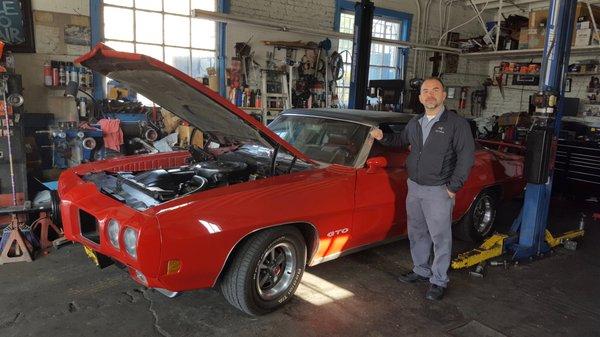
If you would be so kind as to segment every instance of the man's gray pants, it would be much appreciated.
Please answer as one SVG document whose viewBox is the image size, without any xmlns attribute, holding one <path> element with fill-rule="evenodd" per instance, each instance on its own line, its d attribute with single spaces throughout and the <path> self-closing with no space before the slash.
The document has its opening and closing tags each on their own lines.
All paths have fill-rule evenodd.
<svg viewBox="0 0 600 337">
<path fill-rule="evenodd" d="M 452 210 L 454 206 L 454 199 L 449 196 L 445 185 L 437 186 L 429 186 L 419 185 L 408 178 L 408 192 L 406 202 L 408 234 L 412 258 L 414 266 L 413 272 L 424 277 L 429 277 L 430 283 L 443 287 L 446 287 L 449 280 L 447 274 L 451 259 L 452 239 Z M 434 256 L 432 263 L 430 257 L 432 245 Z"/>
</svg>

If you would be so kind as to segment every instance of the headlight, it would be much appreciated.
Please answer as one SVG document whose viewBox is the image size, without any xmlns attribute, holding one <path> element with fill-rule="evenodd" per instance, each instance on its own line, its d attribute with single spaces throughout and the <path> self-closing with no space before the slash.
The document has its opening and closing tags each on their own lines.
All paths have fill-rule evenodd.
<svg viewBox="0 0 600 337">
<path fill-rule="evenodd" d="M 135 258 L 137 258 L 137 247 L 138 235 L 138 231 L 132 228 L 127 227 L 124 232 L 123 240 L 125 245 L 125 249 L 129 255 L 130 255 Z"/>
<path fill-rule="evenodd" d="M 118 249 L 119 247 L 119 239 L 120 225 L 118 221 L 114 219 L 110 219 L 108 223 L 107 230 L 109 239 L 111 243 L 114 247 Z"/>
</svg>

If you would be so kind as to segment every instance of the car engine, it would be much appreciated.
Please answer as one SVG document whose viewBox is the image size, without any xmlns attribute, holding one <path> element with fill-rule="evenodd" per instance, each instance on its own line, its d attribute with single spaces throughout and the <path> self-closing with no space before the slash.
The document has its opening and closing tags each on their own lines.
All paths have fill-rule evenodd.
<svg viewBox="0 0 600 337">
<path fill-rule="evenodd" d="M 196 147 L 190 149 L 191 156 L 189 165 L 168 169 L 160 169 L 138 172 L 99 172 L 89 173 L 81 177 L 86 181 L 93 182 L 101 192 L 125 203 L 134 209 L 142 210 L 176 198 L 210 189 L 298 171 L 308 168 L 309 164 L 297 160 L 292 156 L 280 154 L 275 151 L 258 146 L 249 145 L 221 153 L 217 153 Z"/>
</svg>

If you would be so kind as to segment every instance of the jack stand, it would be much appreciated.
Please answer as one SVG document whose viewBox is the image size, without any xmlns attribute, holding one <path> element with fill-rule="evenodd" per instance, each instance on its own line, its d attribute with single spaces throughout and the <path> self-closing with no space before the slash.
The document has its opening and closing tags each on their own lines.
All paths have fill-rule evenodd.
<svg viewBox="0 0 600 337">
<path fill-rule="evenodd" d="M 30 243 L 24 239 L 19 227 L 19 223 L 16 215 L 12 213 L 11 228 L 11 232 L 0 255 L 0 265 L 7 263 L 20 262 L 30 262 L 33 260 L 31 254 L 32 248 Z M 14 244 L 14 249 L 12 253 L 11 251 Z"/>
<path fill-rule="evenodd" d="M 63 237 L 63 232 L 54 224 L 46 212 L 40 212 L 40 216 L 31 226 L 32 233 L 37 226 L 41 226 L 40 231 L 40 249 L 44 250 L 53 246 L 53 242 L 49 241 L 49 229 L 51 228 L 59 237 Z"/>
</svg>

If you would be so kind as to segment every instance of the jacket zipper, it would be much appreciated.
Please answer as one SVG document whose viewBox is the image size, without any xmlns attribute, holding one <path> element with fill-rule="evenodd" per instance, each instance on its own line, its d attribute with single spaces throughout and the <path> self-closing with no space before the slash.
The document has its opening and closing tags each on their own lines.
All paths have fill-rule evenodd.
<svg viewBox="0 0 600 337">
<path fill-rule="evenodd" d="M 418 120 L 417 123 L 417 130 L 419 146 L 419 151 L 417 161 L 417 184 L 422 185 L 420 177 L 420 173 L 421 171 L 419 168 L 420 161 L 421 155 L 423 148 L 423 137 L 422 128 L 420 120 Z"/>
</svg>

